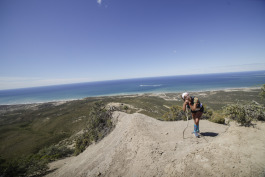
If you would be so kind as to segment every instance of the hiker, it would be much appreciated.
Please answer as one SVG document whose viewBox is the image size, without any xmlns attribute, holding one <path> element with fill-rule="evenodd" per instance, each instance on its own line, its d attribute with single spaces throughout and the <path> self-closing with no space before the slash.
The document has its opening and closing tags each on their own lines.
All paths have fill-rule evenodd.
<svg viewBox="0 0 265 177">
<path fill-rule="evenodd" d="M 199 122 L 204 110 L 204 108 L 202 104 L 197 97 L 189 96 L 190 95 L 186 92 L 182 94 L 182 98 L 184 102 L 183 105 L 183 110 L 185 113 L 186 109 L 186 105 L 187 107 L 187 108 L 191 109 L 192 115 L 192 117 L 194 121 L 194 129 L 193 133 L 194 133 L 196 137 L 199 136 L 200 131 L 199 130 Z"/>
</svg>

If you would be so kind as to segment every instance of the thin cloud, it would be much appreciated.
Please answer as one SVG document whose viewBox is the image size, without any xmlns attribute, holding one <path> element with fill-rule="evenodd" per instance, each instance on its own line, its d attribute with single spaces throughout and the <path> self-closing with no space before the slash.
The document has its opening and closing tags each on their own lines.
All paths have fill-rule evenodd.
<svg viewBox="0 0 265 177">
<path fill-rule="evenodd" d="M 94 81 L 87 78 L 55 78 L 53 79 L 47 78 L 21 77 L 0 77 L 0 90 L 10 89 L 21 88 L 34 87 L 43 86 L 56 85 L 67 84 L 78 83 Z"/>
<path fill-rule="evenodd" d="M 247 64 L 243 64 L 233 65 L 228 65 L 212 66 L 212 67 L 207 69 L 207 70 L 209 73 L 212 72 L 235 72 L 252 71 L 265 70 L 265 63 L 251 63 Z"/>
<path fill-rule="evenodd" d="M 97 0 L 97 3 L 101 5 L 102 1 L 103 0 Z"/>
</svg>

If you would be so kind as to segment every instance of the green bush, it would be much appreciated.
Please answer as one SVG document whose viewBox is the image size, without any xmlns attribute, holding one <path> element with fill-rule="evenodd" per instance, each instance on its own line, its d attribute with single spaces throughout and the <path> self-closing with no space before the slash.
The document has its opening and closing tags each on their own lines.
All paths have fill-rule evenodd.
<svg viewBox="0 0 265 177">
<path fill-rule="evenodd" d="M 224 106 L 224 111 L 227 116 L 239 123 L 243 126 L 249 126 L 251 125 L 253 120 L 259 120 L 264 121 L 265 119 L 264 107 L 256 102 L 255 103 L 254 101 L 247 105 L 235 104 L 233 104 L 229 105 L 225 107 Z"/>
<path fill-rule="evenodd" d="M 44 160 L 40 160 L 37 156 L 33 155 L 28 155 L 30 156 L 23 156 L 19 158 L 12 160 L 8 161 L 1 159 L 1 169 L 0 176 L 7 177 L 26 176 L 32 176 L 43 175 L 48 169 L 48 162 Z"/>
<path fill-rule="evenodd" d="M 92 136 L 90 136 L 88 132 L 85 132 L 82 136 L 77 139 L 75 143 L 75 150 L 74 154 L 77 155 L 81 153 L 91 144 L 92 144 L 93 140 Z"/>
<path fill-rule="evenodd" d="M 202 115 L 201 119 L 210 119 L 211 118 L 213 114 L 213 110 L 209 108 L 206 104 L 203 104 L 204 110 L 203 114 Z"/>
<path fill-rule="evenodd" d="M 39 151 L 36 155 L 37 156 L 42 160 L 45 160 L 49 162 L 54 161 L 61 158 L 65 157 L 70 156 L 73 154 L 73 150 L 69 148 L 68 148 L 65 146 L 57 146 L 53 145 L 49 147 L 47 147 Z"/>
<path fill-rule="evenodd" d="M 112 116 L 112 110 L 107 110 L 105 109 L 105 105 L 101 102 L 96 102 L 92 107 L 88 117 L 88 119 L 84 134 L 76 140 L 75 147 L 75 155 L 77 155 L 84 151 L 92 142 L 96 142 L 102 139 L 103 137 L 109 133 L 112 127 L 112 120 L 111 122 Z"/>
<path fill-rule="evenodd" d="M 129 108 L 127 105 L 126 105 L 122 108 L 125 110 L 126 113 Z"/>
<path fill-rule="evenodd" d="M 186 116 L 181 106 L 173 105 L 175 106 L 170 107 L 170 111 L 165 113 L 163 116 L 163 120 L 168 121 L 186 120 Z"/>
<path fill-rule="evenodd" d="M 214 113 L 210 119 L 209 120 L 209 121 L 220 124 L 224 124 L 225 123 L 225 119 L 223 114 Z"/>
<path fill-rule="evenodd" d="M 265 97 L 265 83 L 261 88 L 261 93 L 260 91 L 259 95 L 263 100 Z"/>
<path fill-rule="evenodd" d="M 19 164 L 22 169 L 26 169 L 26 176 L 41 175 L 45 173 L 48 169 L 48 161 L 40 159 L 35 155 L 31 155 L 29 156 L 25 156 L 24 158 L 20 158 L 19 160 Z"/>
<path fill-rule="evenodd" d="M 0 176 L 6 177 L 25 176 L 32 176 L 43 175 L 48 169 L 48 163 L 55 160 L 71 155 L 73 152 L 72 150 L 64 146 L 62 147 L 54 146 L 54 145 L 47 148 L 45 148 L 41 150 L 36 154 L 29 155 L 20 157 L 12 160 L 7 161 L 7 160 L 0 158 Z"/>
</svg>

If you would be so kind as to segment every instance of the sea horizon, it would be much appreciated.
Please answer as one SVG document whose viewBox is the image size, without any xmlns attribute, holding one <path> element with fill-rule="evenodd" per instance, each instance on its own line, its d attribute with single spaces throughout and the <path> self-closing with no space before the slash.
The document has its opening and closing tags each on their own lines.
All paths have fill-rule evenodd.
<svg viewBox="0 0 265 177">
<path fill-rule="evenodd" d="M 79 83 L 47 86 L 24 88 L 16 89 L 0 90 L 0 105 L 9 105 L 22 104 L 41 103 L 76 100 L 88 97 L 93 97 L 126 95 L 130 95 L 150 93 L 172 93 L 177 92 L 177 93 L 186 91 L 191 92 L 195 92 L 210 91 L 230 89 L 245 88 L 251 88 L 249 87 L 257 88 L 265 84 L 265 70 L 260 71 L 233 72 L 225 73 L 204 74 L 188 75 L 166 76 L 140 78 L 99 81 Z"/>
</svg>

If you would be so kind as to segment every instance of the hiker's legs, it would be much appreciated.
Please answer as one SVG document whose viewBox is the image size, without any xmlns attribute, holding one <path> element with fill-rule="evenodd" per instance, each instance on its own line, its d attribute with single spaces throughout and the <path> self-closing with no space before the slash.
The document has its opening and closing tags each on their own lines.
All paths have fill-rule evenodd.
<svg viewBox="0 0 265 177">
<path fill-rule="evenodd" d="M 202 115 L 202 112 L 199 111 L 195 113 L 192 113 L 192 115 L 194 122 L 194 132 L 199 132 L 199 122 Z"/>
</svg>

